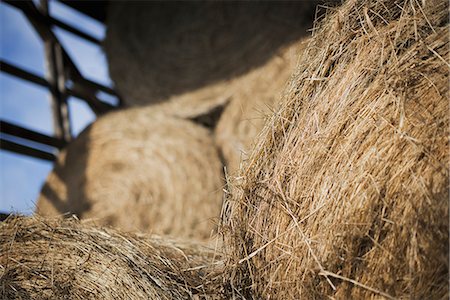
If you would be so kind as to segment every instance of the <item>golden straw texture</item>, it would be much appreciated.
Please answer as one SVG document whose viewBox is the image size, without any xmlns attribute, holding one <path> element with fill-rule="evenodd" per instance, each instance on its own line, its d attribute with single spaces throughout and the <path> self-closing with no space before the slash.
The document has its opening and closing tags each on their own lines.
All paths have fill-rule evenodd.
<svg viewBox="0 0 450 300">
<path fill-rule="evenodd" d="M 214 139 L 224 158 L 228 174 L 235 175 L 242 161 L 246 159 L 263 127 L 266 119 L 277 106 L 284 87 L 295 69 L 298 56 L 306 45 L 308 39 L 301 39 L 278 50 L 271 59 L 261 66 L 251 70 L 247 73 L 229 80 L 213 84 L 181 95 L 173 96 L 165 102 L 154 105 L 157 109 L 165 113 L 179 117 L 193 119 L 206 112 L 213 111 L 217 107 L 223 106 L 224 109 L 214 128 Z"/>
<path fill-rule="evenodd" d="M 212 250 L 186 242 L 174 241 L 155 236 L 136 235 L 112 230 L 101 229 L 80 223 L 74 219 L 61 220 L 37 218 L 17 217 L 0 223 L 0 299 L 190 299 L 216 299 L 214 287 L 218 273 L 212 269 L 220 270 L 220 256 Z"/>
<path fill-rule="evenodd" d="M 337 9 L 333 9 L 316 29 L 285 95 L 282 106 L 265 126 L 263 137 L 241 172 L 240 183 L 231 185 L 222 228 L 229 253 L 227 288 L 248 298 L 263 299 L 448 299 L 449 225 L 449 85 L 449 47 L 448 2 L 443 0 L 427 1 L 350 0 Z"/>
<path fill-rule="evenodd" d="M 130 105 L 157 104 L 159 110 L 184 118 L 195 118 L 219 107 L 226 107 L 219 121 L 214 120 L 216 141 L 224 157 L 228 173 L 234 175 L 242 161 L 246 158 L 263 126 L 266 116 L 272 112 L 289 77 L 294 70 L 297 54 L 303 46 L 302 41 L 311 27 L 318 1 L 244 2 L 216 2 L 200 1 L 192 2 L 110 3 L 108 29 L 105 45 L 110 67 L 111 76 Z"/>
<path fill-rule="evenodd" d="M 230 102 L 226 107 L 218 123 L 214 132 L 215 140 L 221 151 L 227 166 L 227 173 L 235 175 L 241 163 L 246 160 L 248 154 L 252 149 L 257 138 L 261 131 L 268 116 L 271 115 L 277 106 L 283 90 L 289 78 L 295 69 L 296 63 L 296 59 L 307 41 L 301 40 L 293 44 L 278 51 L 276 55 L 263 66 L 255 69 L 245 75 L 230 81 L 227 91 L 230 96 Z"/>
<path fill-rule="evenodd" d="M 134 230 L 201 239 L 209 238 L 217 222 L 222 202 L 222 165 L 210 132 L 206 129 L 189 121 L 162 114 L 150 107 L 137 109 L 129 109 L 108 114 L 98 119 L 62 152 L 46 182 L 37 203 L 37 213 L 44 215 L 58 215 L 69 212 L 75 214 L 81 218 L 96 218 L 99 224 L 114 226 L 124 230 Z"/>
</svg>

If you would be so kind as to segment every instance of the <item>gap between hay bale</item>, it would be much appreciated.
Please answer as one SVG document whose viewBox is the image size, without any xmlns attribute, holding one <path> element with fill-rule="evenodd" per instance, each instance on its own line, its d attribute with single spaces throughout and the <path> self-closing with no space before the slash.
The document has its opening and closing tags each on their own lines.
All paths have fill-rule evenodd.
<svg viewBox="0 0 450 300">
<path fill-rule="evenodd" d="M 449 86 L 449 34 L 447 1 L 381 1 L 351 0 L 331 12 L 316 29 L 285 94 L 281 108 L 265 126 L 263 137 L 241 171 L 241 183 L 231 183 L 222 227 L 229 256 L 227 288 L 248 298 L 293 299 L 369 299 L 388 298 L 443 299 L 448 297 L 449 163 Z"/>
<path fill-rule="evenodd" d="M 264 124 L 266 117 L 275 107 L 285 84 L 294 69 L 298 52 L 304 47 L 302 41 L 311 27 L 317 4 L 323 1 L 259 2 L 200 2 L 179 3 L 161 2 L 146 3 L 112 3 L 109 12 L 108 29 L 105 45 L 109 60 L 111 76 L 131 105 L 154 104 L 165 113 L 195 120 L 198 116 L 214 110 L 218 107 L 226 107 L 214 131 L 215 140 L 221 151 L 229 174 L 235 175 L 240 163 L 245 160 Z M 338 1 L 327 1 L 334 5 Z"/>
<path fill-rule="evenodd" d="M 0 224 L 0 298 L 5 299 L 189 299 L 218 299 L 216 287 L 222 264 L 220 254 L 211 249 L 188 242 L 176 241 L 156 236 L 138 235 L 111 230 L 101 229 L 81 223 L 74 219 L 45 219 L 37 217 L 12 217 Z"/>
<path fill-rule="evenodd" d="M 98 119 L 77 138 L 60 155 L 53 170 L 48 177 L 39 197 L 36 210 L 38 214 L 53 216 L 66 213 L 75 214 L 81 218 L 96 218 L 98 224 L 114 226 L 126 230 L 133 230 L 208 240 L 214 229 L 221 209 L 223 180 L 222 165 L 210 131 L 190 121 L 165 115 L 152 107 L 124 110 L 108 114 Z"/>
<path fill-rule="evenodd" d="M 220 110 L 220 116 L 211 122 L 209 127 L 214 129 L 214 140 L 224 158 L 228 174 L 234 175 L 251 150 L 267 118 L 277 106 L 284 87 L 295 69 L 298 56 L 307 43 L 308 39 L 302 39 L 278 50 L 273 57 L 262 66 L 254 69 L 243 75 L 183 94 L 171 97 L 167 101 L 153 105 L 157 109 L 166 114 L 188 119 L 197 120 L 202 124 L 201 118 L 205 111 L 209 113 Z"/>
</svg>

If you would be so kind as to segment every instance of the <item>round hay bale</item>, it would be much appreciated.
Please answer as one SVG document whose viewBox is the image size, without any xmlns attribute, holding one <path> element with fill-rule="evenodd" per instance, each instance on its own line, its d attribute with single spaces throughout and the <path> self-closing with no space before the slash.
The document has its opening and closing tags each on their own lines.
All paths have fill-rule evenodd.
<svg viewBox="0 0 450 300">
<path fill-rule="evenodd" d="M 186 299 L 190 298 L 217 299 L 215 287 L 221 266 L 219 254 L 210 249 L 187 242 L 175 241 L 156 236 L 137 235 L 110 230 L 100 229 L 80 223 L 73 219 L 61 220 L 37 218 L 16 217 L 0 223 L 0 298 L 5 299 Z"/>
<path fill-rule="evenodd" d="M 380 1 L 350 0 L 329 15 L 315 31 L 282 102 L 282 107 L 265 127 L 261 140 L 242 171 L 240 184 L 232 185 L 224 216 L 223 230 L 229 253 L 227 285 L 238 293 L 252 299 L 446 299 L 449 294 L 449 120 L 449 44 L 448 1 Z"/>
<path fill-rule="evenodd" d="M 214 131 L 214 139 L 223 156 L 227 169 L 227 173 L 234 175 L 242 161 L 246 159 L 256 140 L 264 125 L 267 116 L 271 114 L 277 105 L 286 83 L 295 69 L 298 54 L 305 46 L 308 40 L 303 39 L 281 49 L 268 61 L 263 65 L 243 75 L 224 82 L 215 84 L 178 96 L 171 97 L 168 101 L 154 105 L 155 108 L 167 114 L 175 115 L 179 117 L 195 120 L 220 109 L 218 120 L 212 120 Z M 178 111 L 177 107 L 184 107 Z"/>
<path fill-rule="evenodd" d="M 113 2 L 109 4 L 105 49 L 108 57 L 110 76 L 129 105 L 139 105 L 160 102 L 168 99 L 174 95 L 179 95 L 244 74 L 254 68 L 265 64 L 282 47 L 303 36 L 314 16 L 316 1 L 265 2 L 198 1 L 194 2 L 182 2 L 160 1 L 148 3 L 138 2 Z M 215 97 L 208 97 L 202 101 L 214 101 Z M 221 85 L 222 92 L 226 90 L 226 85 Z M 196 104 L 201 100 L 192 98 Z"/>
<path fill-rule="evenodd" d="M 134 230 L 202 239 L 210 237 L 216 220 L 219 216 L 222 202 L 222 165 L 209 130 L 190 121 L 165 115 L 151 108 L 141 108 L 124 110 L 108 114 L 98 119 L 62 152 L 42 189 L 37 204 L 36 213 L 51 216 L 67 213 L 75 214 L 81 218 L 97 218 L 99 224 L 117 227 L 123 230 Z"/>
</svg>

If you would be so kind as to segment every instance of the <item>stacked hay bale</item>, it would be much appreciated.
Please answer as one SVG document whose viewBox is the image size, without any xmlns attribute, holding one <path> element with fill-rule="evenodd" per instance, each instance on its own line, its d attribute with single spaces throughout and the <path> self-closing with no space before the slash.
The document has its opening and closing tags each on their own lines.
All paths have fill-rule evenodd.
<svg viewBox="0 0 450 300">
<path fill-rule="evenodd" d="M 215 120 L 213 126 L 215 142 L 222 154 L 227 168 L 227 173 L 234 175 L 242 162 L 246 159 L 264 125 L 267 116 L 271 114 L 276 107 L 286 83 L 295 69 L 297 57 L 307 43 L 308 39 L 302 39 L 278 50 L 274 56 L 263 65 L 245 74 L 227 81 L 211 85 L 173 98 L 166 102 L 154 105 L 157 109 L 165 113 L 195 120 L 200 116 L 209 115 L 220 107 L 221 113 Z"/>
<path fill-rule="evenodd" d="M 278 51 L 276 55 L 263 66 L 256 69 L 243 76 L 237 78 L 231 82 L 229 90 L 232 94 L 230 102 L 225 109 L 215 129 L 215 141 L 221 151 L 227 166 L 227 172 L 232 175 L 235 175 L 241 163 L 245 161 L 263 127 L 268 115 L 272 114 L 277 106 L 284 87 L 295 68 L 296 58 L 306 44 L 306 41 L 301 40 L 293 44 Z"/>
<path fill-rule="evenodd" d="M 239 183 L 232 183 L 222 227 L 228 252 L 226 275 L 211 250 L 170 240 L 95 229 L 75 222 L 17 218 L 0 225 L 0 285 L 4 298 L 127 298 L 193 298 L 238 297 L 258 299 L 307 299 L 448 298 L 449 163 L 448 148 L 449 109 L 448 102 L 448 2 L 441 0 L 423 2 L 350 0 L 323 21 L 306 48 L 295 75 L 284 95 L 282 107 L 265 127 L 261 140 L 240 174 Z M 104 214 L 107 224 L 128 224 L 130 217 L 120 217 L 130 210 L 153 216 L 149 219 L 139 217 L 131 227 L 151 228 L 155 231 L 193 237 L 189 230 L 201 231 L 196 225 L 204 207 L 190 197 L 201 194 L 202 189 L 191 185 L 217 174 L 191 170 L 195 166 L 171 168 L 176 157 L 191 158 L 198 164 L 212 153 L 209 132 L 185 120 L 141 108 L 108 115 L 94 124 L 61 156 L 59 164 L 72 165 L 67 170 L 58 165 L 50 177 L 38 206 L 41 211 L 77 211 L 82 216 Z M 179 194 L 184 195 L 168 205 L 173 209 L 185 201 L 195 203 L 193 222 L 184 219 L 178 227 L 179 215 L 171 215 L 169 223 L 157 229 L 149 222 L 161 223 L 162 205 Z M 248 82 L 271 84 L 286 75 L 285 59 L 275 60 L 267 64 L 268 78 L 261 78 L 265 66 L 248 74 Z M 230 102 L 233 109 L 246 104 L 246 99 L 266 97 L 273 100 L 273 94 L 252 94 L 253 88 L 237 82 L 229 97 L 242 100 Z M 111 185 L 112 180 L 99 179 L 110 170 L 124 180 L 142 173 L 141 181 Z M 83 153 L 87 147 L 90 154 L 70 162 L 71 153 Z M 71 190 L 80 194 L 84 202 L 70 201 Z M 165 199 L 145 206 L 140 199 Z M 120 215 L 108 210 L 114 203 L 120 211 Z M 268 90 L 279 88 L 283 84 L 273 83 Z M 70 185 L 71 172 L 79 173 Z M 173 194 L 167 194 L 172 185 L 178 188 Z M 156 185 L 148 190 L 143 186 L 149 182 Z M 217 84 L 217 96 L 225 95 Z M 157 101 L 163 92 L 155 91 Z M 207 95 L 206 89 L 194 93 Z M 192 87 L 187 82 L 180 90 Z M 227 97 L 218 97 L 223 104 Z M 161 180 L 170 178 L 170 185 Z"/>
<path fill-rule="evenodd" d="M 5 299 L 156 299 L 186 299 L 191 298 L 216 299 L 215 283 L 217 275 L 213 269 L 220 269 L 220 256 L 210 249 L 190 243 L 180 242 L 154 236 L 127 234 L 112 230 L 99 229 L 79 222 L 73 219 L 63 220 L 17 217 L 0 223 L 0 298 Z"/>
<path fill-rule="evenodd" d="M 223 154 L 229 173 L 235 173 L 241 161 L 252 146 L 263 125 L 265 117 L 275 107 L 285 83 L 294 69 L 296 54 L 307 29 L 311 28 L 315 11 L 316 1 L 304 2 L 178 2 L 126 3 L 118 2 L 112 3 L 109 9 L 108 28 L 105 46 L 109 61 L 111 77 L 130 105 L 158 104 L 160 110 L 186 118 L 195 118 L 220 106 L 227 105 L 215 131 L 216 141 Z"/>
<path fill-rule="evenodd" d="M 264 2 L 174 2 L 161 1 L 149 3 L 140 3 L 114 2 L 109 6 L 105 47 L 109 63 L 111 76 L 129 105 L 138 105 L 168 101 L 171 96 L 183 94 L 246 73 L 253 68 L 261 65 L 270 60 L 279 48 L 289 44 L 305 34 L 305 24 L 310 24 L 314 14 L 315 2 L 285 2 L 276 3 Z M 213 99 L 193 99 L 191 103 L 192 107 L 199 101 L 212 101 Z"/>
<path fill-rule="evenodd" d="M 417 2 L 411 1 L 382 1 L 350 0 L 324 20 L 315 32 L 284 97 L 282 107 L 265 127 L 263 137 L 241 173 L 242 183 L 232 187 L 224 217 L 225 243 L 229 250 L 227 287 L 246 298 L 265 299 L 375 299 L 382 298 L 443 299 L 448 297 L 449 253 L 449 189 L 449 141 L 448 64 L 449 50 L 448 2 L 443 0 Z"/>
<path fill-rule="evenodd" d="M 113 226 L 126 230 L 133 230 L 201 239 L 209 238 L 217 222 L 222 202 L 222 166 L 218 152 L 214 145 L 210 131 L 189 121 L 165 115 L 150 107 L 124 110 L 108 114 L 98 119 L 63 151 L 59 157 L 43 188 L 37 203 L 37 214 L 53 216 L 65 213 L 75 214 L 82 218 L 95 218 L 99 224 Z"/>
</svg>

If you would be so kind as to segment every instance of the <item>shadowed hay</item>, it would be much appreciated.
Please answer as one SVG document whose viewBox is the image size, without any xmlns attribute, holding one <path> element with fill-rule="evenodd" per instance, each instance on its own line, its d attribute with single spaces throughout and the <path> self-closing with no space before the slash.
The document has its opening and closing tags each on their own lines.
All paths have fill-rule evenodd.
<svg viewBox="0 0 450 300">
<path fill-rule="evenodd" d="M 215 131 L 215 139 L 224 157 L 228 173 L 234 174 L 252 146 L 264 123 L 265 118 L 274 108 L 285 84 L 295 67 L 295 52 L 300 51 L 302 45 L 301 41 L 311 27 L 317 1 L 303 2 L 198 2 L 172 3 L 168 2 L 136 3 L 114 3 L 110 6 L 107 37 L 105 43 L 112 77 L 130 105 L 139 105 L 158 102 L 158 110 L 185 118 L 194 118 L 219 106 L 227 105 Z"/>
<path fill-rule="evenodd" d="M 232 78 L 246 73 L 253 68 L 263 65 L 276 54 L 279 48 L 289 44 L 305 34 L 305 24 L 310 24 L 314 14 L 315 2 L 254 2 L 220 1 L 175 2 L 167 1 L 153 2 L 112 2 L 109 6 L 105 47 L 110 68 L 111 77 L 129 105 L 139 105 L 174 100 L 178 105 L 178 111 L 190 106 L 202 106 L 206 102 L 212 105 L 222 99 L 214 97 L 214 92 L 225 92 L 227 88 L 225 84 L 215 86 L 208 97 L 190 97 L 188 103 L 170 98 L 175 95 L 181 95 L 207 86 L 225 82 Z"/>
<path fill-rule="evenodd" d="M 267 116 L 272 113 L 277 105 L 284 87 L 295 69 L 298 55 L 306 44 L 307 39 L 302 39 L 280 49 L 263 65 L 252 70 L 245 74 L 226 81 L 209 85 L 205 87 L 171 98 L 167 101 L 154 105 L 157 109 L 165 113 L 183 118 L 193 118 L 220 105 L 226 106 L 214 129 L 214 138 L 225 160 L 228 173 L 234 175 L 238 169 L 241 162 L 247 158 L 247 154 L 252 148 L 257 137 L 261 131 Z"/>
<path fill-rule="evenodd" d="M 301 40 L 293 44 L 278 51 L 276 55 L 263 66 L 253 70 L 245 75 L 230 81 L 228 87 L 227 92 L 230 96 L 230 102 L 225 109 L 218 123 L 214 132 L 215 141 L 219 147 L 226 162 L 228 174 L 234 175 L 239 168 L 241 162 L 245 161 L 263 127 L 267 116 L 270 115 L 277 106 L 282 92 L 289 78 L 295 69 L 298 54 L 307 42 Z"/>
<path fill-rule="evenodd" d="M 100 229 L 80 223 L 74 219 L 63 220 L 20 217 L 16 217 L 0 223 L 0 298 L 5 299 L 189 299 L 215 299 L 214 283 L 218 274 L 212 269 L 220 269 L 220 257 L 210 249 L 183 242 L 169 240 L 156 236 L 135 235 L 111 230 Z"/>
<path fill-rule="evenodd" d="M 263 136 L 242 172 L 242 183 L 233 185 L 224 214 L 224 231 L 230 257 L 228 264 L 228 288 L 249 298 L 292 299 L 369 299 L 382 298 L 443 299 L 448 297 L 449 164 L 448 149 L 449 110 L 448 95 L 449 53 L 448 2 L 443 0 L 429 1 L 381 1 L 351 0 L 329 14 L 315 31 L 284 97 L 282 107 L 265 127 Z"/>
<path fill-rule="evenodd" d="M 75 214 L 81 218 L 96 218 L 99 224 L 115 226 L 124 230 L 134 230 L 192 238 L 205 239 L 210 236 L 219 215 L 222 201 L 222 165 L 209 130 L 188 121 L 164 115 L 150 108 L 124 110 L 108 114 L 98 119 L 76 139 L 60 155 L 42 190 L 37 203 L 37 213 L 44 215 L 60 215 L 67 212 Z"/>
</svg>

